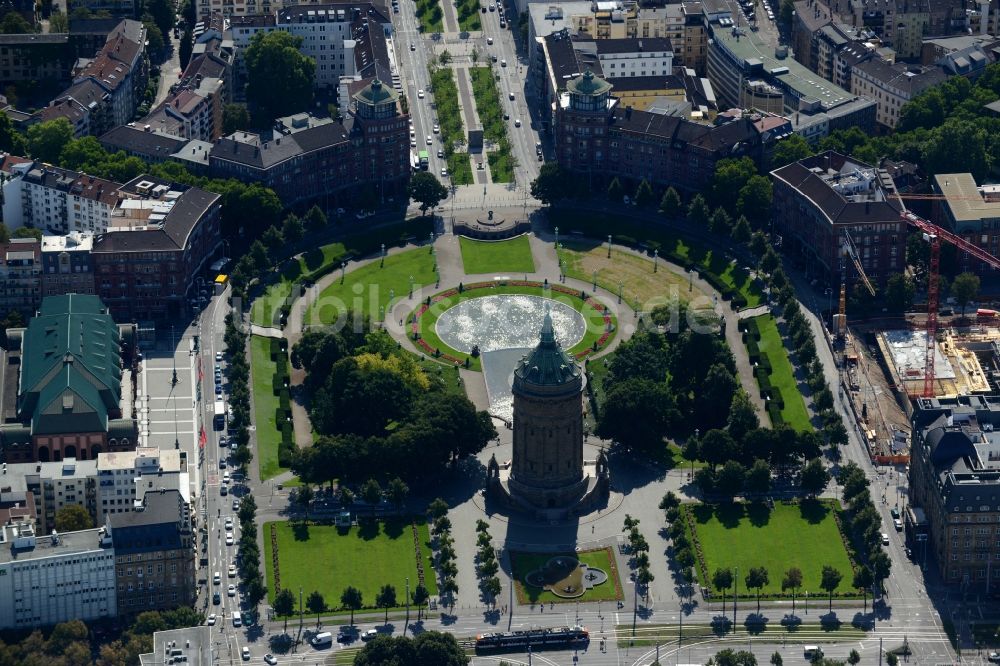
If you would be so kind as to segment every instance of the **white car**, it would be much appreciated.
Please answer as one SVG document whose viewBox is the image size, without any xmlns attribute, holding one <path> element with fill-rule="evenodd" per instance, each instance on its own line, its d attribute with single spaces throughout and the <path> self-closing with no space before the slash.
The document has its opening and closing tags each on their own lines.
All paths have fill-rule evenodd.
<svg viewBox="0 0 1000 666">
<path fill-rule="evenodd" d="M 376 629 L 369 629 L 361 634 L 361 640 L 366 642 L 371 640 L 377 637 L 378 633 Z"/>
<path fill-rule="evenodd" d="M 269 653 L 264 656 L 264 662 L 269 665 L 274 666 L 278 664 L 277 658 Z"/>
<path fill-rule="evenodd" d="M 225 529 L 228 531 L 232 531 L 234 523 L 232 517 L 227 517 L 225 520 Z"/>
<path fill-rule="evenodd" d="M 418 89 L 417 95 L 419 99 L 424 99 L 425 95 L 424 90 L 422 89 Z"/>
<path fill-rule="evenodd" d="M 434 134 L 436 134 L 440 132 L 440 128 L 439 124 L 435 123 L 433 126 L 432 130 Z"/>
<path fill-rule="evenodd" d="M 232 533 L 227 533 L 225 541 L 227 546 L 232 546 L 234 543 L 234 538 Z"/>
<path fill-rule="evenodd" d="M 221 575 L 219 572 L 215 572 L 213 576 L 213 584 L 217 585 L 221 583 Z"/>
<path fill-rule="evenodd" d="M 509 100 L 513 101 L 514 99 L 515 101 L 515 94 L 514 92 L 510 92 L 509 95 Z"/>
<path fill-rule="evenodd" d="M 432 137 L 431 135 L 427 135 L 426 138 L 426 144 L 428 145 L 432 145 Z"/>
<path fill-rule="evenodd" d="M 229 472 L 228 471 L 224 473 L 223 478 L 223 483 L 225 484 L 229 484 L 231 479 Z"/>
<path fill-rule="evenodd" d="M 507 67 L 507 64 L 505 59 L 502 59 L 501 62 L 501 67 Z"/>
<path fill-rule="evenodd" d="M 217 618 L 216 613 L 212 613 L 208 616 L 207 621 L 207 625 L 209 626 L 213 626 L 216 624 Z"/>
<path fill-rule="evenodd" d="M 410 147 L 412 148 L 416 148 L 417 144 L 415 139 L 411 139 L 410 142 Z"/>
<path fill-rule="evenodd" d="M 521 120 L 519 119 L 515 119 L 515 123 L 514 121 L 515 127 L 521 127 Z"/>
<path fill-rule="evenodd" d="M 238 511 L 240 507 L 240 500 L 238 499 L 234 499 L 232 504 L 232 508 L 234 511 Z"/>
<path fill-rule="evenodd" d="M 415 45 L 412 43 L 411 42 L 409 46 L 410 50 L 411 51 L 415 51 Z"/>
<path fill-rule="evenodd" d="M 236 586 L 233 584 L 229 584 L 227 590 L 227 596 L 231 597 L 235 597 L 236 595 Z"/>
<path fill-rule="evenodd" d="M 237 575 L 237 569 L 235 565 L 230 565 L 228 568 L 228 577 L 231 578 L 235 578 Z"/>
<path fill-rule="evenodd" d="M 881 541 L 883 545 L 889 545 L 890 541 L 890 539 L 887 533 L 881 533 Z"/>
<path fill-rule="evenodd" d="M 249 648 L 247 646 L 243 646 L 241 651 L 242 659 L 245 661 L 250 661 L 251 655 Z"/>
<path fill-rule="evenodd" d="M 215 356 L 216 362 L 220 362 L 223 360 L 223 356 L 222 352 L 216 352 Z"/>
<path fill-rule="evenodd" d="M 440 175 L 444 177 L 448 176 L 448 172 L 447 168 L 443 167 L 441 168 Z"/>
<path fill-rule="evenodd" d="M 493 39 L 492 37 L 488 37 L 487 40 L 487 44 L 489 45 L 493 45 Z"/>
</svg>

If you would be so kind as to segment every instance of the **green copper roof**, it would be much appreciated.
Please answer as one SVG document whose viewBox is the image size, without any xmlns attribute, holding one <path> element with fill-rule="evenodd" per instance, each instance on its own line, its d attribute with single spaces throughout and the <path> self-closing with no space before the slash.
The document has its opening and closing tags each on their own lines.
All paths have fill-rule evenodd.
<svg viewBox="0 0 1000 666">
<path fill-rule="evenodd" d="M 388 88 L 376 77 L 370 84 L 357 93 L 354 97 L 356 101 L 372 105 L 376 105 L 387 102 L 394 101 L 398 98 L 398 93 L 390 88 Z"/>
<path fill-rule="evenodd" d="M 579 368 L 573 360 L 561 347 L 556 339 L 550 314 L 546 310 L 540 335 L 540 341 L 536 348 L 523 358 L 515 368 L 514 377 L 515 388 L 521 384 L 530 384 L 536 386 L 559 386 L 579 380 L 580 374 Z"/>
<path fill-rule="evenodd" d="M 121 369 L 119 329 L 97 296 L 70 294 L 43 299 L 39 314 L 30 321 L 23 337 L 18 409 L 20 420 L 30 422 L 34 433 L 101 430 L 106 427 L 109 411 L 117 409 L 121 395 Z"/>
<path fill-rule="evenodd" d="M 609 92 L 612 87 L 607 81 L 595 75 L 591 70 L 588 70 L 580 76 L 567 82 L 567 88 L 569 92 L 584 95 L 596 95 Z"/>
</svg>

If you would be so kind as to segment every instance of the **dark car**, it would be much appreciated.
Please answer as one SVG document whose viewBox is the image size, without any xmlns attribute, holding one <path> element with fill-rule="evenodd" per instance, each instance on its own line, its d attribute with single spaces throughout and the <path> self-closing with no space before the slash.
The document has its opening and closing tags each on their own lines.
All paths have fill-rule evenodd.
<svg viewBox="0 0 1000 666">
<path fill-rule="evenodd" d="M 899 519 L 900 518 L 900 514 L 899 510 L 895 507 L 894 507 L 890 509 L 891 518 L 895 519 Z"/>
<path fill-rule="evenodd" d="M 219 592 L 215 592 L 213 595 L 213 604 L 216 605 L 220 605 L 221 601 L 221 596 Z"/>
</svg>

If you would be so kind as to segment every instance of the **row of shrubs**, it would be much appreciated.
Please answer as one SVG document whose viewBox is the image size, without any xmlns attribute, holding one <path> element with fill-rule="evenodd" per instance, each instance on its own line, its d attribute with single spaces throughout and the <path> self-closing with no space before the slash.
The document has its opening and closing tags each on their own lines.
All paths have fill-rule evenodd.
<svg viewBox="0 0 1000 666">
<path fill-rule="evenodd" d="M 767 411 L 773 427 L 777 427 L 784 423 L 781 412 L 784 407 L 784 397 L 778 387 L 771 384 L 770 377 L 772 370 L 772 363 L 767 353 L 761 351 L 759 347 L 760 336 L 759 325 L 756 317 L 741 321 L 740 325 L 743 336 L 743 341 L 747 348 L 749 360 L 754 366 L 754 375 L 759 386 L 761 397 L 767 401 Z"/>
<path fill-rule="evenodd" d="M 276 370 L 272 378 L 272 386 L 273 394 L 279 398 L 279 405 L 276 411 L 275 418 L 276 426 L 281 435 L 278 452 L 278 462 L 280 467 L 290 467 L 296 451 L 290 401 L 290 389 L 289 360 L 286 340 L 282 339 L 270 338 L 270 358 L 275 364 Z"/>
</svg>

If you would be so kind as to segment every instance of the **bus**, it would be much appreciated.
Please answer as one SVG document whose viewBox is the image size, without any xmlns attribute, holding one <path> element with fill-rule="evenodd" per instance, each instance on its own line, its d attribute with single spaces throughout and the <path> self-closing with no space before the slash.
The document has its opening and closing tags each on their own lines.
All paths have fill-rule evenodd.
<svg viewBox="0 0 1000 666">
<path fill-rule="evenodd" d="M 411 152 L 410 158 L 411 162 L 411 169 L 414 174 L 420 170 L 421 170 L 419 159 L 416 153 Z"/>
<path fill-rule="evenodd" d="M 522 651 L 526 649 L 568 649 L 584 646 L 589 640 L 589 633 L 587 629 L 578 625 L 573 627 L 536 628 L 509 632 L 494 632 L 479 634 L 476 639 L 475 648 L 477 652 L 485 652 Z"/>
<path fill-rule="evenodd" d="M 225 428 L 226 407 L 224 400 L 215 400 L 214 407 L 214 416 L 213 423 L 214 429 L 220 431 Z"/>
<path fill-rule="evenodd" d="M 429 155 L 427 150 L 421 150 L 419 153 L 419 162 L 421 170 L 427 171 L 429 167 Z"/>
</svg>

